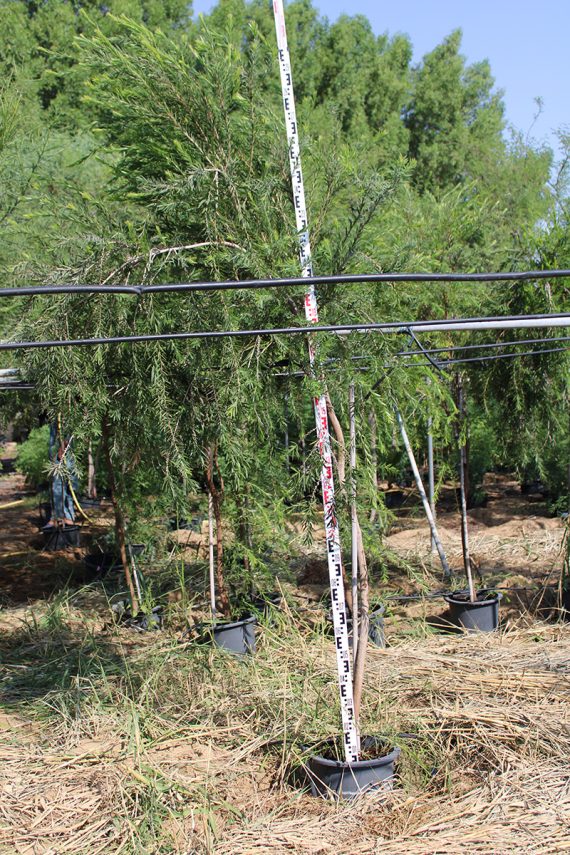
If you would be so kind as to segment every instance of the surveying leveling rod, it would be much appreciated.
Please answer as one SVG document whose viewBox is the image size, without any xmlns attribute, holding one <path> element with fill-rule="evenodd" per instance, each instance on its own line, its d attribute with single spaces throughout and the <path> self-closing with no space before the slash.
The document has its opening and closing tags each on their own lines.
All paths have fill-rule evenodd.
<svg viewBox="0 0 570 855">
<path fill-rule="evenodd" d="M 335 506 L 332 454 L 325 395 L 314 398 L 314 405 L 318 447 L 322 463 L 321 475 L 327 555 L 330 583 L 334 632 L 340 694 L 340 701 L 346 761 L 350 763 L 358 761 L 359 741 L 354 711 L 351 661 L 348 638 L 345 599 L 343 583 L 339 528 Z M 301 267 L 303 278 L 313 277 L 308 226 L 292 78 L 284 15 L 283 0 L 274 0 L 273 5 L 285 119 L 289 148 L 289 154 L 297 230 L 299 234 Z M 318 323 L 318 311 L 315 290 L 311 283 L 305 295 L 305 316 L 309 323 Z M 313 339 L 309 338 L 309 360 L 312 369 L 315 362 L 315 349 Z"/>
</svg>

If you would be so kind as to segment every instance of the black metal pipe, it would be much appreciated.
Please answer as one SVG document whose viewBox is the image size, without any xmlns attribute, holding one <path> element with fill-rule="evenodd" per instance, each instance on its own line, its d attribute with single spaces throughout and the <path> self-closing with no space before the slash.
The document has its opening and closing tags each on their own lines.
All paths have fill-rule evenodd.
<svg viewBox="0 0 570 855">
<path fill-rule="evenodd" d="M 238 280 L 219 282 L 205 282 L 126 286 L 122 285 L 75 285 L 71 284 L 6 288 L 0 290 L 0 297 L 37 296 L 59 294 L 81 294 L 98 293 L 140 295 L 147 293 L 163 293 L 238 290 L 245 290 L 328 284 L 340 285 L 374 283 L 455 282 L 515 282 L 539 279 L 570 277 L 570 270 L 566 269 L 547 270 L 473 273 L 469 274 L 445 273 L 392 273 L 346 274 L 330 276 L 316 276 L 308 278 L 296 277 Z"/>
<path fill-rule="evenodd" d="M 517 357 L 535 356 L 541 354 L 545 354 L 569 351 L 570 347 L 561 347 L 557 348 L 550 348 L 528 351 L 488 355 L 488 356 L 462 358 L 445 360 L 437 363 L 444 368 L 449 365 L 454 364 L 461 364 L 477 362 L 494 361 L 501 359 L 505 359 Z"/>
<path fill-rule="evenodd" d="M 510 346 L 518 346 L 528 344 L 550 343 L 566 341 L 570 341 L 570 337 L 565 336 L 561 337 L 553 337 L 512 340 L 501 342 L 487 343 L 464 345 L 453 345 L 451 344 L 446 347 L 429 348 L 421 346 L 421 352 L 426 355 L 447 352 L 452 352 L 474 350 L 495 349 Z M 410 350 L 399 353 L 402 356 L 409 356 L 418 355 L 418 350 Z M 360 359 L 370 358 L 368 357 L 356 357 Z"/>
<path fill-rule="evenodd" d="M 528 321 L 537 320 L 567 320 L 570 327 L 570 313 L 512 316 L 498 316 L 482 318 L 467 318 L 405 322 L 393 322 L 327 325 L 310 325 L 298 327 L 267 328 L 238 330 L 214 330 L 145 334 L 138 335 L 40 341 L 0 341 L 0 351 L 41 348 L 73 346 L 91 346 L 111 344 L 179 340 L 229 338 L 257 336 L 288 335 L 325 332 L 389 331 L 399 334 L 410 335 L 410 330 L 416 327 L 436 327 L 444 324 L 452 326 L 475 323 Z"/>
</svg>

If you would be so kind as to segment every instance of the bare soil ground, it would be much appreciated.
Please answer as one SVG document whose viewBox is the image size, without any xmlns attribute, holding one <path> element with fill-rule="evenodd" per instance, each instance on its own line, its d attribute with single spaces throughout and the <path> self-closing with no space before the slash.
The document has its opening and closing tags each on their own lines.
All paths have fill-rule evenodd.
<svg viewBox="0 0 570 855">
<path fill-rule="evenodd" d="M 486 584 L 507 588 L 500 632 L 486 636 L 443 635 L 434 631 L 428 619 L 443 612 L 442 600 L 394 601 L 387 618 L 388 648 L 370 650 L 363 703 L 363 730 L 387 735 L 403 747 L 397 786 L 390 794 L 338 805 L 311 798 L 302 787 L 303 746 L 337 730 L 335 660 L 331 641 L 314 629 L 307 613 L 286 611 L 260 630 L 258 654 L 246 663 L 231 660 L 219 651 L 180 642 L 179 632 L 138 634 L 110 623 L 107 599 L 101 589 L 83 588 L 83 551 L 47 554 L 39 548 L 36 497 L 27 495 L 20 475 L 0 476 L 0 854 L 78 853 L 218 853 L 224 855 L 275 853 L 354 855 L 427 855 L 477 853 L 562 853 L 570 850 L 570 624 L 554 621 L 551 605 L 524 590 L 556 581 L 563 530 L 562 521 L 549 517 L 544 504 L 529 502 L 507 476 L 489 478 L 487 506 L 470 512 L 472 552 Z M 442 586 L 440 570 L 431 561 L 428 530 L 411 501 L 400 513 L 386 544 L 395 557 L 381 585 L 383 595 L 417 592 L 424 569 L 432 591 Z M 319 557 L 307 555 L 299 565 L 300 585 L 291 589 L 299 603 L 317 598 L 326 588 Z M 453 565 L 460 568 L 459 517 L 451 502 L 439 512 L 440 533 Z M 110 523 L 105 507 L 89 537 Z"/>
</svg>

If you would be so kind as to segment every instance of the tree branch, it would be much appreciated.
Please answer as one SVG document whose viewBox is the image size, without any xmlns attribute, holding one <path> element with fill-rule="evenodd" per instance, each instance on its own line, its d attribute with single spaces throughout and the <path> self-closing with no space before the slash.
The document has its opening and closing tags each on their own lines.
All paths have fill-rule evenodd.
<svg viewBox="0 0 570 855">
<path fill-rule="evenodd" d="M 161 255 L 168 255 L 202 248 L 215 246 L 233 248 L 245 253 L 245 249 L 236 243 L 229 241 L 203 241 L 197 243 L 152 249 L 147 253 L 129 257 L 126 261 L 110 273 L 101 284 L 104 285 L 116 276 L 126 270 L 137 266 L 145 261 L 147 269 L 152 264 L 155 258 Z"/>
</svg>

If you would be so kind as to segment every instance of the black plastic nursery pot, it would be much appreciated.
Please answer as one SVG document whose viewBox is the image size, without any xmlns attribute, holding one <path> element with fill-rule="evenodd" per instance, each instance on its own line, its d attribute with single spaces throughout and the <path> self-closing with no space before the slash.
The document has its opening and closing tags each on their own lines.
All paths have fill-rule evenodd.
<svg viewBox="0 0 570 855">
<path fill-rule="evenodd" d="M 79 503 L 82 509 L 87 510 L 99 509 L 101 506 L 101 500 L 97 498 L 93 498 L 85 496 L 81 496 L 79 499 Z"/>
<path fill-rule="evenodd" d="M 262 613 L 265 618 L 269 617 L 272 610 L 281 606 L 283 598 L 280 592 L 273 592 L 268 594 L 260 594 L 255 596 L 252 600 L 252 606 L 258 611 Z"/>
<path fill-rule="evenodd" d="M 255 627 L 257 624 L 257 619 L 254 615 L 239 621 L 218 623 L 213 626 L 211 630 L 213 637 L 214 643 L 218 646 L 232 653 L 240 656 L 254 653 L 256 648 L 255 635 Z"/>
<path fill-rule="evenodd" d="M 44 549 L 48 551 L 57 551 L 69 548 L 78 547 L 80 544 L 80 527 L 75 525 L 57 526 L 47 525 L 42 530 L 44 537 Z"/>
<path fill-rule="evenodd" d="M 369 613 L 368 641 L 373 646 L 381 648 L 385 647 L 384 615 L 385 607 L 383 605 Z M 352 619 L 347 619 L 349 647 L 353 647 L 353 623 Z"/>
<path fill-rule="evenodd" d="M 51 516 L 51 502 L 40 502 L 38 507 L 39 511 L 40 521 L 41 526 L 45 526 L 50 522 Z"/>
<path fill-rule="evenodd" d="M 361 750 L 363 754 L 371 756 L 353 763 L 328 758 L 321 755 L 314 755 L 309 758 L 307 766 L 312 795 L 326 799 L 352 799 L 364 793 L 374 794 L 383 791 L 388 792 L 393 788 L 395 765 L 401 753 L 398 747 L 393 748 L 387 753 L 382 753 L 383 744 L 375 737 L 363 737 L 361 741 Z M 328 753 L 326 747 L 333 748 L 334 741 L 330 740 L 325 746 L 324 754 Z"/>
<path fill-rule="evenodd" d="M 205 518 L 204 516 L 196 515 L 189 519 L 185 517 L 175 518 L 169 518 L 169 529 L 173 531 L 180 530 L 188 530 L 200 533 L 203 522 Z"/>
<path fill-rule="evenodd" d="M 563 588 L 561 602 L 564 617 L 567 621 L 570 617 L 570 588 Z"/>
<path fill-rule="evenodd" d="M 368 641 L 373 646 L 381 648 L 385 648 L 385 637 L 384 616 L 385 606 L 381 605 L 369 613 Z M 352 618 L 347 618 L 348 639 L 349 647 L 352 648 L 353 644 L 353 623 Z M 330 614 L 328 620 L 332 625 L 332 617 Z"/>
<path fill-rule="evenodd" d="M 129 548 L 132 556 L 141 556 L 144 551 L 146 547 L 146 544 L 142 544 L 129 544 Z"/>
<path fill-rule="evenodd" d="M 476 602 L 470 602 L 468 591 L 455 591 L 444 597 L 449 607 L 450 618 L 453 623 L 468 631 L 492 632 L 497 629 L 499 618 L 499 604 L 502 594 L 494 591 L 480 590 L 477 594 Z"/>
<path fill-rule="evenodd" d="M 84 556 L 84 565 L 89 574 L 100 577 L 106 575 L 109 571 L 122 568 L 121 562 L 119 557 L 113 553 L 101 552 Z"/>
</svg>

